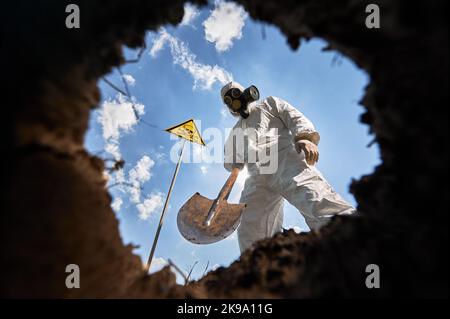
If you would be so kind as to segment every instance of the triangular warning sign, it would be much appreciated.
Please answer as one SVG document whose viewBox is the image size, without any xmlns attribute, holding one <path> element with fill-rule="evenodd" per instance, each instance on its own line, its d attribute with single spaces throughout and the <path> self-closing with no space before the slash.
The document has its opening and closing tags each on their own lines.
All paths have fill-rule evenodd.
<svg viewBox="0 0 450 319">
<path fill-rule="evenodd" d="M 193 119 L 190 119 L 190 120 L 174 126 L 167 129 L 165 130 L 168 132 L 195 143 L 205 146 L 205 144 L 201 136 Z"/>
</svg>

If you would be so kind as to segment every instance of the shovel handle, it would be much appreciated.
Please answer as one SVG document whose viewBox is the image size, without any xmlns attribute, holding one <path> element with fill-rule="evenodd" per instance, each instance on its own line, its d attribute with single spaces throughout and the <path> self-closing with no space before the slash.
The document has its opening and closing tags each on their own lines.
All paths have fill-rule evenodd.
<svg viewBox="0 0 450 319">
<path fill-rule="evenodd" d="M 223 199 L 227 200 L 231 192 L 234 185 L 239 174 L 240 170 L 239 168 L 234 168 L 231 173 L 221 190 L 219 194 L 217 199 L 220 201 L 225 200 Z"/>
<path fill-rule="evenodd" d="M 238 168 L 234 168 L 231 173 L 221 190 L 218 196 L 214 201 L 212 205 L 205 221 L 205 224 L 208 228 L 210 225 L 212 220 L 216 214 L 216 209 L 220 202 L 224 200 L 227 200 L 235 183 L 240 171 L 240 169 Z"/>
</svg>

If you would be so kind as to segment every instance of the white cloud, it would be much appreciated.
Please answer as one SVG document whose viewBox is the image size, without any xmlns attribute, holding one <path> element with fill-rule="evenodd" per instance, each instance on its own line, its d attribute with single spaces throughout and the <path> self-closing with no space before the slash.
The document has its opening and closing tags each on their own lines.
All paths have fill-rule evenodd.
<svg viewBox="0 0 450 319">
<path fill-rule="evenodd" d="M 154 154 L 157 161 L 164 161 L 166 155 L 163 153 L 158 152 Z"/>
<path fill-rule="evenodd" d="M 122 169 L 118 169 L 120 170 L 116 171 L 115 176 L 115 182 L 121 184 L 126 182 L 124 170 Z"/>
<path fill-rule="evenodd" d="M 203 23 L 206 40 L 210 42 L 215 43 L 215 47 L 218 52 L 223 52 L 229 50 L 233 45 L 233 40 L 242 38 L 242 29 L 245 25 L 245 21 L 248 16 L 243 7 L 232 2 L 216 1 L 215 8 L 207 20 Z"/>
<path fill-rule="evenodd" d="M 120 188 L 121 191 L 129 195 L 129 200 L 136 205 L 136 209 L 138 210 L 138 217 L 143 220 L 147 220 L 152 214 L 162 209 L 164 194 L 159 192 L 153 192 L 145 199 L 141 202 L 141 192 L 143 185 L 151 179 L 152 175 L 151 169 L 155 166 L 155 161 L 151 159 L 148 155 L 144 155 L 128 173 L 128 177 L 127 179 L 123 168 L 115 172 L 113 183 L 122 184 L 127 184 Z M 119 210 L 124 201 L 120 198 L 113 202 L 113 208 L 117 208 Z"/>
<path fill-rule="evenodd" d="M 104 148 L 106 152 L 112 154 L 115 160 L 120 160 L 121 158 L 121 154 L 119 146 L 120 145 L 116 142 L 112 141 L 106 144 Z"/>
<path fill-rule="evenodd" d="M 116 197 L 112 203 L 111 206 L 114 210 L 114 211 L 118 212 L 120 209 L 123 203 L 123 201 L 120 197 Z"/>
<path fill-rule="evenodd" d="M 141 190 L 140 187 L 133 186 L 135 187 L 128 187 L 128 191 L 130 196 L 130 199 L 133 203 L 138 204 L 140 203 Z"/>
<path fill-rule="evenodd" d="M 193 5 L 190 3 L 186 3 L 184 6 L 184 14 L 183 19 L 180 25 L 183 26 L 191 25 L 192 22 L 198 17 L 200 13 L 198 9 L 195 5 Z"/>
<path fill-rule="evenodd" d="M 140 183 L 144 183 L 148 181 L 151 177 L 152 175 L 150 171 L 150 170 L 155 164 L 155 163 L 149 156 L 145 155 L 138 161 L 138 162 L 134 168 L 130 170 L 129 175 L 130 181 L 133 185 L 136 182 Z"/>
<path fill-rule="evenodd" d="M 124 133 L 131 132 L 134 127 L 138 122 L 137 116 L 142 116 L 145 112 L 145 108 L 143 104 L 136 103 L 135 97 L 131 97 L 131 101 L 119 93 L 115 99 L 110 99 L 104 102 L 100 108 L 97 120 L 101 124 L 103 135 L 105 142 L 104 150 L 118 160 L 122 158 L 120 150 L 120 139 Z M 152 176 L 151 168 L 156 164 L 149 156 L 144 155 L 128 173 L 126 177 L 125 171 L 121 169 L 113 173 L 104 172 L 108 179 L 109 183 L 123 185 L 118 187 L 123 193 L 129 195 L 129 200 L 136 205 L 138 212 L 139 218 L 146 220 L 154 212 L 162 207 L 162 194 L 158 193 L 153 193 L 141 203 L 141 191 L 143 184 L 150 180 Z M 119 211 L 123 204 L 123 199 L 117 196 L 111 205 L 115 211 Z M 124 74 L 124 78 L 128 84 L 132 85 L 136 82 L 131 75 Z M 162 152 L 156 155 L 157 160 L 163 160 Z"/>
<path fill-rule="evenodd" d="M 149 156 L 145 155 L 137 162 L 136 166 L 129 171 L 129 182 L 133 187 L 129 188 L 129 192 L 131 197 L 131 201 L 137 204 L 141 203 L 140 202 L 140 197 L 142 184 L 143 184 L 150 180 L 152 176 L 151 169 L 155 164 L 155 163 Z"/>
<path fill-rule="evenodd" d="M 150 57 L 155 58 L 159 52 L 163 49 L 165 44 L 170 41 L 170 35 L 166 32 L 164 28 L 161 28 L 159 32 L 157 37 L 153 40 L 153 42 L 152 46 L 150 50 Z"/>
<path fill-rule="evenodd" d="M 128 74 L 124 74 L 123 77 L 128 84 L 128 85 L 133 86 L 135 85 L 136 81 L 134 77 L 132 75 Z"/>
<path fill-rule="evenodd" d="M 210 90 L 215 83 L 217 82 L 224 85 L 233 79 L 231 74 L 224 69 L 216 65 L 213 66 L 197 62 L 197 57 L 189 49 L 186 44 L 170 34 L 163 28 L 161 28 L 156 39 L 153 42 L 152 48 L 150 50 L 150 55 L 154 58 L 163 49 L 166 44 L 168 44 L 173 58 L 173 63 L 180 66 L 191 74 L 194 80 L 194 89 L 199 88 L 206 90 Z"/>
<path fill-rule="evenodd" d="M 139 212 L 139 218 L 143 220 L 148 220 L 151 215 L 161 210 L 163 206 L 164 194 L 163 194 L 159 192 L 157 193 L 153 193 L 149 195 L 147 199 L 146 199 L 141 203 L 136 206 Z"/>
<path fill-rule="evenodd" d="M 141 116 L 145 114 L 145 106 L 143 104 L 137 103 L 135 97 L 132 97 L 133 102 L 134 104 L 134 108 L 138 116 Z"/>
<path fill-rule="evenodd" d="M 293 225 L 287 227 L 288 231 L 289 229 L 293 229 L 295 233 L 296 232 L 298 234 L 303 232 L 307 232 L 298 226 L 291 226 Z"/>
<path fill-rule="evenodd" d="M 161 270 L 168 265 L 169 265 L 169 262 L 165 259 L 161 257 L 156 257 L 154 258 L 153 258 L 149 272 L 151 274 L 157 272 Z M 171 272 L 175 274 L 176 276 L 176 282 L 181 285 L 185 284 L 184 283 L 184 277 L 176 270 L 172 267 L 170 267 Z M 188 274 L 184 273 L 185 277 Z"/>
<path fill-rule="evenodd" d="M 111 139 L 117 143 L 121 136 L 121 132 L 130 132 L 132 129 L 138 122 L 134 112 L 132 103 L 126 100 L 124 96 L 119 93 L 115 99 L 106 101 L 102 104 L 97 121 L 102 125 L 103 137 L 106 141 Z M 136 110 L 139 115 L 144 115 L 144 105 L 135 103 Z"/>
<path fill-rule="evenodd" d="M 200 169 L 203 175 L 206 175 L 208 172 L 208 168 L 205 166 L 201 166 Z"/>
<path fill-rule="evenodd" d="M 222 266 L 218 264 L 216 264 L 212 266 L 210 270 L 210 271 L 214 271 L 218 269 L 218 268 Z"/>
<path fill-rule="evenodd" d="M 149 273 L 154 273 L 159 271 L 169 264 L 164 258 L 160 257 L 156 257 L 152 260 L 150 268 Z"/>
<path fill-rule="evenodd" d="M 124 133 L 131 132 L 133 128 L 138 122 L 136 115 L 140 116 L 144 114 L 145 108 L 143 104 L 136 103 L 134 97 L 132 97 L 133 103 L 132 103 L 119 93 L 115 99 L 106 101 L 102 104 L 97 120 L 101 125 L 105 142 L 104 150 L 113 156 L 115 160 L 120 160 L 122 157 L 120 149 L 120 139 Z M 143 158 L 137 167 L 132 170 L 130 178 L 130 182 L 135 187 L 120 188 L 123 192 L 127 192 L 131 195 L 131 200 L 136 203 L 140 203 L 140 188 L 142 183 L 148 180 L 151 176 L 149 170 L 155 163 L 149 158 Z M 123 184 L 127 182 L 124 171 L 121 169 L 114 173 L 114 179 L 108 174 L 110 183 Z"/>
<path fill-rule="evenodd" d="M 226 110 L 224 106 L 222 109 L 221 107 L 220 113 L 222 118 L 227 118 L 230 113 L 227 109 Z"/>
</svg>

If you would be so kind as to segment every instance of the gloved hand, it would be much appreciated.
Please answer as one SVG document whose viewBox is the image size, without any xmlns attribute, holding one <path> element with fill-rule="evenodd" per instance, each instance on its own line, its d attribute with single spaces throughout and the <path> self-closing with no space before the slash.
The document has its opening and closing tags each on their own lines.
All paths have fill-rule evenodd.
<svg viewBox="0 0 450 319">
<path fill-rule="evenodd" d="M 296 151 L 299 153 L 304 152 L 306 161 L 309 165 L 314 165 L 319 159 L 319 151 L 317 145 L 312 142 L 308 140 L 302 139 L 303 140 L 298 140 L 295 144 Z"/>
</svg>

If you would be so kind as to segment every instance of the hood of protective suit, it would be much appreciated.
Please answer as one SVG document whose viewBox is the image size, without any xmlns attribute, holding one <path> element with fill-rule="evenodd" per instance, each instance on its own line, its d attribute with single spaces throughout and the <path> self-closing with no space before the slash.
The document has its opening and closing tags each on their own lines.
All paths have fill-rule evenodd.
<svg viewBox="0 0 450 319">
<path fill-rule="evenodd" d="M 236 82 L 231 82 L 227 84 L 221 89 L 221 98 L 223 102 L 226 93 L 230 90 L 234 88 L 241 89 L 239 90 L 244 91 L 245 89 L 240 83 Z"/>
</svg>

